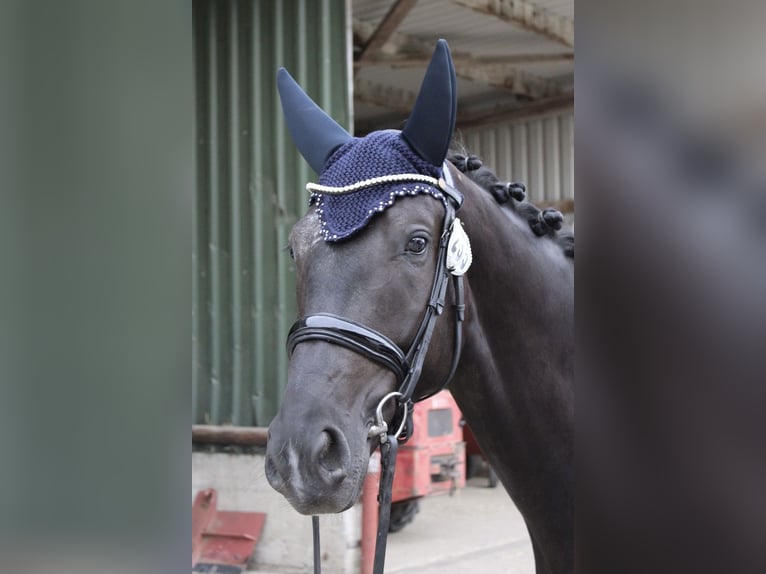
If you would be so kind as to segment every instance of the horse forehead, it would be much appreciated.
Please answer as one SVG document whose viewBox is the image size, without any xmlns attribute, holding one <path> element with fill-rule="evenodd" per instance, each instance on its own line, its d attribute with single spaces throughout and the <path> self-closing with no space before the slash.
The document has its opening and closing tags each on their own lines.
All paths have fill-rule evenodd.
<svg viewBox="0 0 766 574">
<path fill-rule="evenodd" d="M 308 250 L 322 240 L 321 223 L 316 212 L 312 211 L 296 223 L 293 228 L 291 234 L 291 242 L 294 247 L 301 250 Z"/>
</svg>

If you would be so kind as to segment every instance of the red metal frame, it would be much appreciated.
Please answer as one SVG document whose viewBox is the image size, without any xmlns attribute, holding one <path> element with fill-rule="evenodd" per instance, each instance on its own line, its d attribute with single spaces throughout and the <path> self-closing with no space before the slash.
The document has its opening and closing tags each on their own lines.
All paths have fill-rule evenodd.
<svg viewBox="0 0 766 574">
<path fill-rule="evenodd" d="M 446 390 L 432 397 L 416 404 L 413 415 L 414 431 L 408 442 L 399 447 L 393 485 L 392 500 L 395 502 L 454 490 L 465 486 L 465 446 L 461 424 L 461 413 L 451 394 Z M 429 428 L 429 417 L 432 423 Z"/>
</svg>

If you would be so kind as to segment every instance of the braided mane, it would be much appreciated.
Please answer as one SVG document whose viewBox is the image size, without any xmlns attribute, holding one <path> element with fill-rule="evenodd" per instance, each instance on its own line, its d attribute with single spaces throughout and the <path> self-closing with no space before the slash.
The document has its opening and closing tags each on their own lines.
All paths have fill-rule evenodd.
<svg viewBox="0 0 766 574">
<path fill-rule="evenodd" d="M 574 234 L 570 231 L 562 230 L 563 214 L 556 209 L 548 208 L 542 210 L 533 204 L 525 201 L 526 193 L 526 186 L 522 183 L 501 181 L 494 172 L 484 166 L 478 156 L 459 153 L 450 153 L 447 159 L 481 188 L 491 193 L 497 202 L 515 212 L 527 221 L 533 233 L 539 237 L 547 237 L 558 243 L 566 257 L 574 258 Z"/>
</svg>

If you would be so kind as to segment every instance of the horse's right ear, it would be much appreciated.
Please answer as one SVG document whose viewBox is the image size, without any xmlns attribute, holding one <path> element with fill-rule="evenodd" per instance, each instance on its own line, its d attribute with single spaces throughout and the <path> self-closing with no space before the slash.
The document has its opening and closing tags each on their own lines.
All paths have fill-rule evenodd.
<svg viewBox="0 0 766 574">
<path fill-rule="evenodd" d="M 447 154 L 454 130 L 457 110 L 457 99 L 456 76 L 453 61 L 446 41 L 440 38 L 428 67 L 412 112 L 402 132 L 402 136 L 412 149 L 422 158 L 437 166 L 441 166 Z"/>
<path fill-rule="evenodd" d="M 286 124 L 294 142 L 303 157 L 318 175 L 322 172 L 327 159 L 337 148 L 353 139 L 350 134 L 319 107 L 301 88 L 284 68 L 280 68 L 277 75 L 277 84 Z"/>
</svg>

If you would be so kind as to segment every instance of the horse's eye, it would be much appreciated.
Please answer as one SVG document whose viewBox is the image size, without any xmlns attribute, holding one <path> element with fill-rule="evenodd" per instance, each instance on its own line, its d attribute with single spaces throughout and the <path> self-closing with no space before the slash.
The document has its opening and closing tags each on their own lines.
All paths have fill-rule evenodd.
<svg viewBox="0 0 766 574">
<path fill-rule="evenodd" d="M 412 253 L 419 254 L 423 253 L 425 250 L 428 242 L 426 238 L 421 236 L 415 236 L 410 239 L 407 246 L 407 251 Z"/>
<path fill-rule="evenodd" d="M 292 246 L 289 246 L 288 244 L 288 251 L 289 255 L 293 260 L 295 259 L 294 252 Z"/>
</svg>

